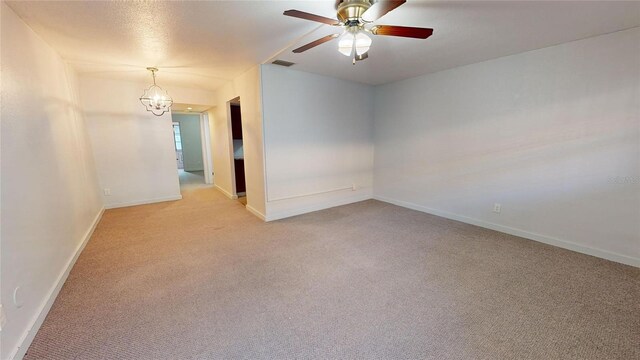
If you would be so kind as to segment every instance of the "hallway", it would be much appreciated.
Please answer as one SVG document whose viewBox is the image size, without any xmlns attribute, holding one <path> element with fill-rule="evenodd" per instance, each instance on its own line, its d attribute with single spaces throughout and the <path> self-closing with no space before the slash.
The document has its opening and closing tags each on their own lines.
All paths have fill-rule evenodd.
<svg viewBox="0 0 640 360">
<path fill-rule="evenodd" d="M 637 295 L 640 290 L 639 272 L 635 268 L 372 200 L 265 224 L 212 187 L 183 189 L 184 200 L 108 210 L 77 262 L 27 354 L 26 359 L 144 359 L 315 358 L 638 358 L 638 320 Z"/>
</svg>

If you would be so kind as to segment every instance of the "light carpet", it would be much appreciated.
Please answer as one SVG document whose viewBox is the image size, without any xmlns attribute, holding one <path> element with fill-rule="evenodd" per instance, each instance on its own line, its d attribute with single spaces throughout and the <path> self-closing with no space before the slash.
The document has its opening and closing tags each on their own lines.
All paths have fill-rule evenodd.
<svg viewBox="0 0 640 360">
<path fill-rule="evenodd" d="M 213 185 L 205 184 L 204 171 L 186 171 L 179 169 L 178 172 L 179 181 L 181 189 L 190 189 L 198 187 L 207 187 Z"/>
<path fill-rule="evenodd" d="M 640 269 L 627 266 L 372 200 L 265 224 L 250 214 L 238 201 L 229 200 L 212 188 L 196 188 L 183 192 L 184 200 L 106 211 L 89 244 L 82 253 L 27 354 L 26 359 L 520 359 L 640 359 Z"/>
</svg>

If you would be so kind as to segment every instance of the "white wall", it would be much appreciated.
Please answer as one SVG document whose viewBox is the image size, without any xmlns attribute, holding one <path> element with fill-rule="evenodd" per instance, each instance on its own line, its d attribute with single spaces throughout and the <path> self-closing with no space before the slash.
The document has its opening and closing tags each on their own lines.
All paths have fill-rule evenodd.
<svg viewBox="0 0 640 360">
<path fill-rule="evenodd" d="M 233 145 L 231 139 L 229 110 L 228 101 L 240 96 L 243 131 L 243 145 L 245 169 L 247 204 L 247 209 L 261 218 L 265 218 L 265 190 L 263 140 L 262 107 L 260 76 L 260 67 L 256 66 L 227 84 L 216 92 L 216 98 L 215 107 L 208 112 L 209 116 L 212 145 L 213 168 L 215 168 L 214 183 L 222 192 L 231 197 L 235 195 L 235 182 L 233 168 Z"/>
<path fill-rule="evenodd" d="M 112 195 L 103 197 L 106 208 L 180 199 L 180 193 L 175 156 L 171 114 L 166 113 L 159 117 L 147 112 L 138 99 L 148 84 L 80 75 L 81 101 L 88 125 L 96 161 L 99 181 L 101 189 L 109 188 Z M 161 70 L 158 76 L 159 85 L 166 89 L 176 103 L 183 103 L 208 105 L 213 103 L 214 95 L 210 92 L 169 86 L 162 84 Z M 97 101 L 100 99 L 108 99 L 108 101 Z"/>
<path fill-rule="evenodd" d="M 371 198 L 372 194 L 373 147 L 373 92 L 370 86 L 290 69 L 274 65 L 262 65 L 263 110 L 265 138 L 267 195 L 267 219 L 276 219 Z M 354 184 L 356 191 L 350 189 Z"/>
<path fill-rule="evenodd" d="M 216 102 L 217 105 L 208 110 L 209 125 L 211 142 L 211 155 L 214 171 L 214 185 L 227 196 L 231 197 L 235 194 L 234 185 L 232 178 L 233 170 L 231 160 L 232 145 L 229 133 L 230 124 L 228 124 L 226 106 L 223 100 L 220 103 Z"/>
<path fill-rule="evenodd" d="M 202 149 L 200 118 L 200 114 L 172 114 L 172 121 L 180 123 L 180 132 L 182 143 L 182 149 L 184 168 L 185 171 L 201 171 L 204 169 Z"/>
<path fill-rule="evenodd" d="M 2 164 L 1 205 L 1 303 L 8 319 L 1 332 L 0 358 L 6 359 L 24 354 L 66 277 L 67 273 L 98 220 L 102 210 L 93 158 L 83 117 L 78 105 L 77 85 L 75 75 L 55 52 L 45 43 L 2 2 L 1 7 L 2 78 L 1 141 Z M 22 306 L 18 307 L 12 302 L 15 287 L 20 287 L 18 294 Z"/>
<path fill-rule="evenodd" d="M 378 87 L 375 94 L 375 196 L 379 199 L 624 262 L 640 265 L 640 30 L 636 28 L 453 69 Z M 502 203 L 502 212 L 498 214 L 492 212 L 493 203 Z"/>
</svg>

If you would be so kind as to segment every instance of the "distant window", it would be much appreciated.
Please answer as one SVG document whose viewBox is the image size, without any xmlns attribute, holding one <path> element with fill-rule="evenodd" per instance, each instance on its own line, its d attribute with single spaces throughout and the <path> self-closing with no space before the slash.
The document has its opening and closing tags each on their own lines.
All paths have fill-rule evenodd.
<svg viewBox="0 0 640 360">
<path fill-rule="evenodd" d="M 180 128 L 179 124 L 173 124 L 174 138 L 174 139 L 176 150 L 182 150 L 181 137 L 180 132 Z"/>
</svg>

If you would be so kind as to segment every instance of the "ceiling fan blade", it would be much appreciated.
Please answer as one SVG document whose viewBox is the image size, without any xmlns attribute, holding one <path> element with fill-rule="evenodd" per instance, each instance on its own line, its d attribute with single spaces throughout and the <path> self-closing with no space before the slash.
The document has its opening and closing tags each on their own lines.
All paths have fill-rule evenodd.
<svg viewBox="0 0 640 360">
<path fill-rule="evenodd" d="M 331 34 L 316 40 L 305 45 L 301 47 L 297 48 L 292 51 L 294 53 L 300 53 L 322 44 L 331 40 L 338 37 L 340 35 L 338 34 Z"/>
<path fill-rule="evenodd" d="M 340 22 L 338 20 L 325 17 L 305 12 L 297 10 L 285 10 L 283 15 L 294 17 L 307 20 L 318 22 L 330 25 L 340 25 Z"/>
<path fill-rule="evenodd" d="M 421 39 L 425 39 L 432 35 L 434 29 L 428 28 L 409 27 L 386 25 L 376 25 L 370 29 L 372 34 L 376 35 L 393 36 L 415 38 Z"/>
<path fill-rule="evenodd" d="M 395 9 L 406 2 L 406 0 L 381 0 L 376 2 L 368 9 L 362 14 L 362 20 L 366 22 L 372 22 L 380 18 L 389 12 Z"/>
</svg>

